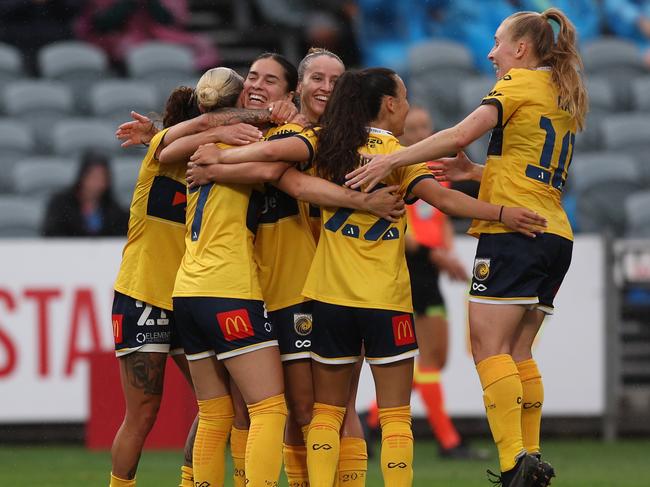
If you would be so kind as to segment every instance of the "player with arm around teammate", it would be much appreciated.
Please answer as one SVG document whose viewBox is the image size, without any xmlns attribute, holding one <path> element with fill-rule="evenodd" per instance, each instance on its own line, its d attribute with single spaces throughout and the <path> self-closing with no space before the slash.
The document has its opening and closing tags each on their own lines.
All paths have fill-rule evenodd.
<svg viewBox="0 0 650 487">
<path fill-rule="evenodd" d="M 495 66 L 498 82 L 476 110 L 456 126 L 433 135 L 417 144 L 389 156 L 376 158 L 363 169 L 350 174 L 352 185 L 372 184 L 393 168 L 459 153 L 454 162 L 467 169 L 466 175 L 481 181 L 479 199 L 497 204 L 517 204 L 529 206 L 548 220 L 544 234 L 532 239 L 512 233 L 499 224 L 475 221 L 468 232 L 479 239 L 474 265 L 469 311 L 472 351 L 482 385 L 488 419 L 499 454 L 502 485 L 513 487 L 548 484 L 554 472 L 548 463 L 538 461 L 541 412 L 544 397 L 541 375 L 532 354 L 532 345 L 546 314 L 553 313 L 553 300 L 570 265 L 573 235 L 561 203 L 561 195 L 567 176 L 577 131 L 583 128 L 588 105 L 587 96 L 580 73 L 582 65 L 577 49 L 575 27 L 561 11 L 552 8 L 540 13 L 518 12 L 505 19 L 496 31 L 494 46 L 488 56 Z M 471 165 L 461 149 L 492 129 L 486 167 Z M 438 168 L 451 167 L 451 174 L 466 172 L 447 161 Z"/>
</svg>

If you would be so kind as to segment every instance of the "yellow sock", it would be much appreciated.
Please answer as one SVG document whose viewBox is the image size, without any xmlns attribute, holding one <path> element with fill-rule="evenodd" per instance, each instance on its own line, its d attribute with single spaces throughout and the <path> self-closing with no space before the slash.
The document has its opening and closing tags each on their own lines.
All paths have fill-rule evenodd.
<svg viewBox="0 0 650 487">
<path fill-rule="evenodd" d="M 115 476 L 111 472 L 109 487 L 134 487 L 136 486 L 136 482 L 135 478 L 131 480 L 126 480 Z"/>
<path fill-rule="evenodd" d="M 181 482 L 179 487 L 194 487 L 193 474 L 193 468 L 188 466 L 183 465 L 181 468 Z"/>
<path fill-rule="evenodd" d="M 539 453 L 540 449 L 540 434 L 542 410 L 544 399 L 544 389 L 541 375 L 534 359 L 529 359 L 516 364 L 519 373 L 523 391 L 522 400 L 522 432 L 523 444 L 528 453 Z"/>
<path fill-rule="evenodd" d="M 365 439 L 360 438 L 348 437 L 342 437 L 340 441 L 340 451 L 338 467 L 338 481 L 337 485 L 341 487 L 361 487 L 365 486 L 368 459 Z"/>
<path fill-rule="evenodd" d="M 379 420 L 382 432 L 381 455 L 381 468 L 385 487 L 407 487 L 412 485 L 413 477 L 413 437 L 411 429 L 411 420 L 410 405 L 391 408 L 379 408 Z"/>
<path fill-rule="evenodd" d="M 284 395 L 281 394 L 248 406 L 250 421 L 249 435 L 246 447 L 246 457 L 245 470 L 247 487 L 264 487 L 270 485 L 276 485 L 279 479 L 282 462 L 282 449 L 284 432 L 287 414 L 287 410 Z"/>
<path fill-rule="evenodd" d="M 515 465 L 518 457 L 525 452 L 522 437 L 521 417 L 522 387 L 517 368 L 511 356 L 506 354 L 500 354 L 483 360 L 477 364 L 477 369 L 484 393 L 484 402 L 486 409 L 488 422 L 495 442 L 498 449 L 501 471 L 504 472 L 512 469 Z"/>
<path fill-rule="evenodd" d="M 245 470 L 245 463 L 246 447 L 249 430 L 232 427 L 231 432 L 230 441 L 231 455 L 233 463 L 233 487 L 244 487 L 246 483 Z"/>
<path fill-rule="evenodd" d="M 310 485 L 312 487 L 329 487 L 333 485 L 336 474 L 340 449 L 340 430 L 345 414 L 346 407 L 339 407 L 321 403 L 314 403 L 312 420 L 309 427 L 307 442 L 307 463 Z"/>
<path fill-rule="evenodd" d="M 231 397 L 227 395 L 207 400 L 198 400 L 199 414 L 199 421 L 193 451 L 193 472 L 195 485 L 223 485 L 225 470 L 225 448 L 232 425 L 234 415 Z"/>
<path fill-rule="evenodd" d="M 308 487 L 309 483 L 306 460 L 306 447 L 303 445 L 290 445 L 284 444 L 283 449 L 284 467 L 288 482 L 289 487 Z"/>
</svg>

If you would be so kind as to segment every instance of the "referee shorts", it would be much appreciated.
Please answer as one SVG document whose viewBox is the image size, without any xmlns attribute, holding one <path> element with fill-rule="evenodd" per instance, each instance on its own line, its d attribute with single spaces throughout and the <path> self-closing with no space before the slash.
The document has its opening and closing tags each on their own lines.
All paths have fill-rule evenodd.
<svg viewBox="0 0 650 487">
<path fill-rule="evenodd" d="M 406 259 L 410 275 L 413 305 L 416 316 L 437 316 L 444 315 L 445 311 L 445 303 L 439 287 L 439 270 L 431 261 L 429 257 L 430 248 L 423 246 L 419 246 L 415 252 L 406 252 Z"/>
</svg>

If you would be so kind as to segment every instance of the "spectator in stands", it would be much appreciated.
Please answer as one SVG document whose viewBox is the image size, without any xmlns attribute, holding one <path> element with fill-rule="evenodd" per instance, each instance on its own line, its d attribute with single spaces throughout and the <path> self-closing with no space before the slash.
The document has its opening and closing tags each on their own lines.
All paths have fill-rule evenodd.
<svg viewBox="0 0 650 487">
<path fill-rule="evenodd" d="M 193 50 L 196 70 L 205 70 L 217 65 L 218 57 L 216 48 L 208 38 L 184 30 L 189 18 L 188 0 L 90 0 L 74 27 L 79 38 L 95 44 L 106 51 L 115 63 L 122 64 L 129 49 L 148 41 L 161 41 L 185 45 Z"/>
<path fill-rule="evenodd" d="M 650 1 L 646 0 L 603 0 L 604 16 L 607 20 L 607 27 L 617 35 L 631 40 L 638 44 L 642 51 L 645 64 L 650 67 Z"/>
<path fill-rule="evenodd" d="M 17 46 L 22 50 L 25 57 L 25 65 L 28 71 L 36 73 L 36 56 L 39 49 L 43 46 L 52 42 L 73 38 L 71 20 L 75 17 L 83 4 L 84 0 L 1 0 L 0 5 L 0 41 Z"/>
<path fill-rule="evenodd" d="M 110 170 L 108 158 L 104 154 L 90 150 L 82 155 L 81 162 L 76 180 L 72 186 L 53 196 L 48 204 L 42 231 L 43 235 L 49 237 L 80 237 L 103 236 L 121 236 L 126 235 L 128 220 L 128 213 L 120 207 L 112 195 Z"/>
</svg>

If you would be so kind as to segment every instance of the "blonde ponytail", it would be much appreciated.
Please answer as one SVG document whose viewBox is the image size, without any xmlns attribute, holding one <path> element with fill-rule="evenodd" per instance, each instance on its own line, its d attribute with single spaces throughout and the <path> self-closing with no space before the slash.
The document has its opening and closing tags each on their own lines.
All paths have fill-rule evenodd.
<svg viewBox="0 0 650 487">
<path fill-rule="evenodd" d="M 540 14 L 533 12 L 520 12 L 510 15 L 508 28 L 513 40 L 517 40 L 523 37 L 527 37 L 531 40 L 532 44 L 542 66 L 550 66 L 552 80 L 558 90 L 559 105 L 574 117 L 579 130 L 584 128 L 586 114 L 588 110 L 588 97 L 582 76 L 583 64 L 577 49 L 576 40 L 576 30 L 573 24 L 561 10 L 554 8 L 549 8 Z"/>
</svg>

